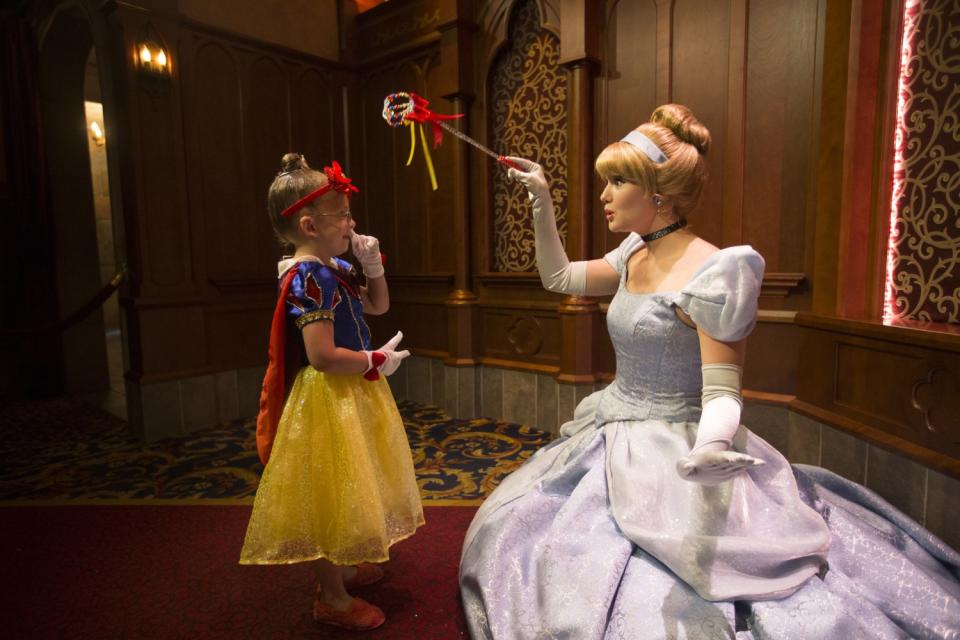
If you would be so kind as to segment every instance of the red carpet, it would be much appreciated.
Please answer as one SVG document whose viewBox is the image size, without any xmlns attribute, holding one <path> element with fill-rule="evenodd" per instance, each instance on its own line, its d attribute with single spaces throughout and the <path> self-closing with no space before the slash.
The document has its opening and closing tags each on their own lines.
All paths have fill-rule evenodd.
<svg viewBox="0 0 960 640">
<path fill-rule="evenodd" d="M 355 638 L 445 640 L 467 637 L 458 595 L 457 570 L 462 540 L 476 507 L 427 507 L 425 525 L 411 538 L 394 546 L 385 581 L 356 591 L 358 595 L 384 608 L 388 623 L 376 631 L 360 633 L 313 627 L 309 614 L 315 580 L 309 565 L 239 566 L 237 560 L 250 511 L 250 506 L 134 506 L 0 507 L 0 540 L 3 552 L 2 636 L 20 639 L 72 638 L 193 639 Z"/>
</svg>

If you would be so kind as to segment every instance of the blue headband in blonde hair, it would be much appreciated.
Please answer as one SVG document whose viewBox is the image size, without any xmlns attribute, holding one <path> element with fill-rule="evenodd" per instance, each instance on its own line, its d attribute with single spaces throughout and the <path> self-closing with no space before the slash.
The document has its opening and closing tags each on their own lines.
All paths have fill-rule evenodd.
<svg viewBox="0 0 960 640">
<path fill-rule="evenodd" d="M 643 134 L 638 131 L 632 130 L 620 140 L 626 142 L 642 151 L 651 161 L 659 164 L 667 161 L 667 157 L 658 146 Z"/>
</svg>

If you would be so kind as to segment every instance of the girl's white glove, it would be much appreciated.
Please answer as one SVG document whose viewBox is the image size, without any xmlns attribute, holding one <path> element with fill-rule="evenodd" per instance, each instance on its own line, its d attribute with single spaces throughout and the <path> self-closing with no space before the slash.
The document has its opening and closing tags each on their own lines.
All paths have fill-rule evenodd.
<svg viewBox="0 0 960 640">
<path fill-rule="evenodd" d="M 380 378 L 380 374 L 388 376 L 395 372 L 403 359 L 410 355 L 409 350 L 395 351 L 403 336 L 402 332 L 399 332 L 380 348 L 375 351 L 362 351 L 367 358 L 368 367 L 363 375 L 367 380 L 374 381 Z"/>
<path fill-rule="evenodd" d="M 368 278 L 376 278 L 384 275 L 384 269 L 380 252 L 378 239 L 376 237 L 352 233 L 350 240 L 352 251 L 354 255 L 360 263 L 364 274 Z"/>
</svg>

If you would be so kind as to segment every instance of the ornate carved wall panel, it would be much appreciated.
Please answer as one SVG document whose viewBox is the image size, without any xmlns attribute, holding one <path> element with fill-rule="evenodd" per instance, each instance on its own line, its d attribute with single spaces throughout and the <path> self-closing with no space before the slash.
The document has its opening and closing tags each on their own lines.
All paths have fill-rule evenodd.
<svg viewBox="0 0 960 640">
<path fill-rule="evenodd" d="M 438 27 L 455 17 L 458 9 L 457 4 L 444 0 L 419 0 L 404 2 L 383 3 L 373 10 L 364 12 L 357 16 L 353 31 L 349 30 L 342 34 L 347 50 L 353 52 L 357 59 L 367 63 L 378 61 L 394 62 L 399 57 L 406 57 L 410 51 L 427 44 L 435 44 Z"/>
<path fill-rule="evenodd" d="M 892 257 L 893 274 L 888 316 L 935 322 L 960 323 L 960 143 L 958 113 L 960 109 L 960 64 L 960 0 L 906 0 L 902 65 L 896 143 L 898 159 L 894 167 L 894 204 L 896 211 Z"/>
<path fill-rule="evenodd" d="M 558 228 L 563 239 L 566 235 L 566 165 L 567 137 L 565 72 L 559 68 L 559 40 L 553 33 L 541 28 L 539 11 L 534 0 L 523 0 L 515 5 L 509 26 L 510 36 L 491 67 L 489 74 L 489 129 L 492 148 L 539 161 L 551 186 Z M 496 170 L 492 175 L 493 233 L 493 270 L 501 272 L 531 271 L 535 268 L 531 211 L 525 188 L 508 179 L 504 171 Z"/>
<path fill-rule="evenodd" d="M 485 357 L 508 361 L 521 361 L 530 365 L 556 367 L 559 361 L 560 345 L 560 329 L 559 318 L 548 310 L 537 311 L 529 309 L 501 307 L 497 308 L 484 307 L 482 311 L 484 350 Z"/>
</svg>

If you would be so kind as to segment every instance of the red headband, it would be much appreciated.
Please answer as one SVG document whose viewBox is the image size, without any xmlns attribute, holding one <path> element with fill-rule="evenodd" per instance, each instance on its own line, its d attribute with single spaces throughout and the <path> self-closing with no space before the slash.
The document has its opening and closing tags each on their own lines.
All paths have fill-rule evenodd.
<svg viewBox="0 0 960 640">
<path fill-rule="evenodd" d="M 288 217 L 303 207 L 332 190 L 345 194 L 349 197 L 354 192 L 359 192 L 358 188 L 351 184 L 352 180 L 344 175 L 338 161 L 332 161 L 332 167 L 324 167 L 323 171 L 326 175 L 329 183 L 315 190 L 293 203 L 281 212 L 281 217 Z"/>
</svg>

